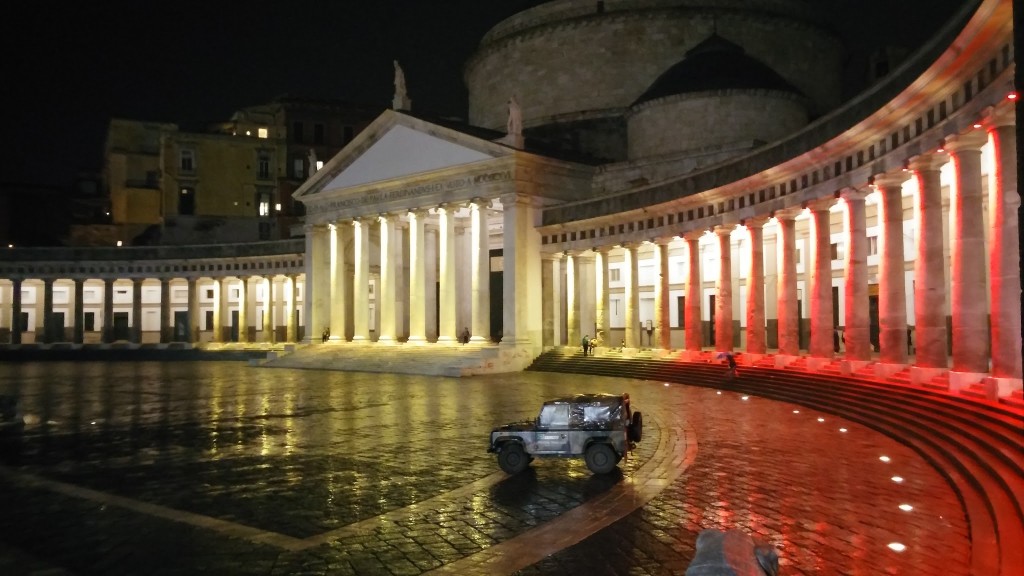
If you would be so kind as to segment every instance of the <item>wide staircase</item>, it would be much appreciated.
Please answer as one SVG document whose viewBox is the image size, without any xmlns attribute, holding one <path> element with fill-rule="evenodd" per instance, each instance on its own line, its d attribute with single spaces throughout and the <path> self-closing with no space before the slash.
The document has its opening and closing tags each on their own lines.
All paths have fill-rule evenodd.
<svg viewBox="0 0 1024 576">
<path fill-rule="evenodd" d="M 401 343 L 392 345 L 329 342 L 325 344 L 298 345 L 281 352 L 270 352 L 265 359 L 249 362 L 253 365 L 276 368 L 289 368 L 430 375 L 458 377 L 492 372 L 499 355 L 498 345 L 489 343 L 444 346 Z"/>
<path fill-rule="evenodd" d="M 897 374 L 884 379 L 874 378 L 868 370 L 844 375 L 834 363 L 809 370 L 806 361 L 798 361 L 778 369 L 770 357 L 739 367 L 739 376 L 731 381 L 724 378 L 725 367 L 712 351 L 681 360 L 679 356 L 658 358 L 651 355 L 627 355 L 613 350 L 585 358 L 577 349 L 566 348 L 545 352 L 527 370 L 636 378 L 728 390 L 793 403 L 836 415 L 877 430 L 914 449 L 944 475 L 959 496 L 969 523 L 972 546 L 972 572 L 979 575 L 1024 576 L 1024 407 L 1019 394 L 995 402 L 969 390 L 953 395 L 936 383 L 912 386 L 905 375 Z"/>
</svg>

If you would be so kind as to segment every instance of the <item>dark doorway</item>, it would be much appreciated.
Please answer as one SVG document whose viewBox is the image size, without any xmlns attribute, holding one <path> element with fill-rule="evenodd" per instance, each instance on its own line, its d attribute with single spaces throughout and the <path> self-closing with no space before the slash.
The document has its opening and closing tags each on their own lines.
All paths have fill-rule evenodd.
<svg viewBox="0 0 1024 576">
<path fill-rule="evenodd" d="M 130 340 L 130 335 L 129 314 L 126 312 L 115 312 L 113 316 L 113 341 L 126 340 Z"/>
<path fill-rule="evenodd" d="M 503 334 L 503 272 L 500 271 L 496 272 L 491 271 L 490 276 L 490 316 L 491 338 L 493 342 L 500 342 Z"/>
<path fill-rule="evenodd" d="M 67 341 L 65 334 L 65 316 L 63 312 L 53 312 L 51 315 L 50 331 L 47 337 L 47 342 L 63 342 Z"/>
<path fill-rule="evenodd" d="M 230 334 L 229 341 L 234 342 L 239 342 L 239 310 L 231 310 L 231 319 Z"/>
<path fill-rule="evenodd" d="M 172 337 L 172 341 L 179 342 L 187 342 L 189 338 L 189 332 L 188 311 L 174 311 L 174 328 Z"/>
<path fill-rule="evenodd" d="M 716 301 L 716 295 L 708 295 L 709 309 L 708 331 L 709 338 L 705 342 L 709 342 L 712 346 L 716 345 L 715 319 L 716 309 L 715 303 Z"/>
<path fill-rule="evenodd" d="M 879 351 L 879 336 L 880 332 L 879 313 L 879 300 L 877 295 L 869 295 L 869 333 L 872 349 L 875 353 Z"/>
<path fill-rule="evenodd" d="M 190 216 L 195 214 L 195 189 L 188 187 L 182 187 L 179 192 L 178 205 L 178 214 Z"/>
</svg>

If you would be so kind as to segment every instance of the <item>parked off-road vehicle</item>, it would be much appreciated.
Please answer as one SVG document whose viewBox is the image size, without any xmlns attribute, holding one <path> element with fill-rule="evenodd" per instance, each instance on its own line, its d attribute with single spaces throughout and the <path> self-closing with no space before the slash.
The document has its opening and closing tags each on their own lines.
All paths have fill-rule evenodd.
<svg viewBox="0 0 1024 576">
<path fill-rule="evenodd" d="M 640 412 L 631 410 L 628 394 L 582 394 L 547 401 L 543 404 L 539 416 L 534 420 L 512 423 L 496 428 L 491 432 L 488 452 L 496 453 L 499 465 L 506 473 L 515 474 L 523 471 L 535 457 L 573 457 L 584 456 L 588 468 L 597 475 L 611 472 L 619 462 L 642 438 L 642 417 Z"/>
</svg>

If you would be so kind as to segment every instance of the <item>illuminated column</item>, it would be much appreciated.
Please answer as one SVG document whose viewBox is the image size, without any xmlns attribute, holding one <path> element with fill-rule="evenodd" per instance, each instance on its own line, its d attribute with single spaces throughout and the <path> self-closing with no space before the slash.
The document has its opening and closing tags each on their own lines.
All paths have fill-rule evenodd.
<svg viewBox="0 0 1024 576">
<path fill-rule="evenodd" d="M 328 272 L 330 280 L 330 341 L 346 341 L 350 284 L 346 276 L 345 245 L 345 233 L 349 228 L 344 224 L 339 222 L 329 226 L 329 251 L 330 251 Z"/>
<path fill-rule="evenodd" d="M 595 314 L 596 307 L 594 298 L 597 292 L 595 288 L 596 276 L 595 268 L 596 260 L 594 252 L 589 250 L 576 253 L 577 269 L 576 281 L 580 287 L 579 294 L 579 323 L 582 333 L 592 339 L 597 337 L 598 327 Z"/>
<path fill-rule="evenodd" d="M 355 261 L 353 287 L 353 318 L 354 328 L 353 341 L 360 341 L 365 342 L 369 341 L 369 232 L 370 220 L 355 220 L 353 224 L 354 244 L 354 257 Z"/>
<path fill-rule="evenodd" d="M 102 343 L 112 343 L 114 340 L 113 295 L 113 280 L 107 278 L 103 280 L 104 286 L 103 318 Z"/>
<path fill-rule="evenodd" d="M 74 279 L 74 331 L 73 342 L 77 344 L 84 343 L 84 279 Z"/>
<path fill-rule="evenodd" d="M 991 311 L 991 371 L 993 377 L 1017 380 L 1015 387 L 1019 390 L 1022 377 L 1021 338 L 1021 301 L 1020 258 L 1018 208 L 1021 201 L 1017 186 L 1017 156 L 1013 108 L 1007 106 L 992 117 L 989 131 L 994 147 L 994 180 L 989 192 L 990 227 L 991 233 L 990 245 Z"/>
<path fill-rule="evenodd" d="M 427 213 L 423 213 L 424 240 L 423 253 L 424 263 L 424 289 L 425 339 L 429 342 L 438 341 L 438 304 L 439 304 L 437 291 L 438 281 L 438 226 L 427 220 Z"/>
<path fill-rule="evenodd" d="M 45 343 L 50 343 L 54 342 L 53 309 L 53 279 L 43 279 L 43 298 L 42 321 L 43 328 L 41 341 Z"/>
<path fill-rule="evenodd" d="M 331 286 L 330 267 L 331 257 L 329 228 L 325 225 L 306 225 L 306 253 L 304 261 L 305 278 L 303 287 L 305 292 L 303 300 L 305 311 L 305 321 L 306 331 L 303 338 L 307 342 L 311 342 L 320 337 L 325 329 L 329 329 Z"/>
<path fill-rule="evenodd" d="M 188 326 L 189 331 L 187 339 L 189 343 L 199 343 L 200 312 L 199 301 L 199 287 L 197 279 L 191 277 L 187 279 L 187 296 L 188 300 L 187 304 Z"/>
<path fill-rule="evenodd" d="M 658 348 L 666 351 L 671 349 L 671 327 L 669 303 L 669 240 L 660 239 L 655 243 L 654 252 L 656 257 L 657 275 L 655 286 L 655 329 L 657 334 Z"/>
<path fill-rule="evenodd" d="M 703 333 L 701 308 L 702 288 L 700 265 L 700 257 L 699 240 L 703 232 L 689 234 L 684 237 L 687 247 L 687 268 L 685 300 L 685 346 L 687 351 L 694 352 L 700 352 L 703 345 Z"/>
<path fill-rule="evenodd" d="M 160 278 L 160 343 L 169 343 L 172 338 L 172 324 L 170 300 L 170 280 L 166 278 Z"/>
<path fill-rule="evenodd" d="M 426 337 L 426 258 L 424 221 L 427 216 L 427 212 L 422 210 L 408 212 L 409 227 L 410 265 L 409 308 L 409 335 L 408 342 L 413 343 L 426 343 Z"/>
<path fill-rule="evenodd" d="M 565 252 L 566 270 L 566 309 L 568 346 L 572 348 L 580 345 L 582 336 L 580 330 L 579 319 L 580 293 L 580 285 L 577 279 L 579 272 L 578 260 L 572 252 Z"/>
<path fill-rule="evenodd" d="M 748 268 L 746 276 L 747 297 L 746 316 L 746 352 L 753 354 L 766 354 L 766 335 L 764 250 L 763 227 L 767 221 L 768 217 L 754 217 L 746 219 L 744 223 L 747 230 L 749 239 L 748 256 Z"/>
<path fill-rule="evenodd" d="M 844 217 L 845 250 L 844 257 L 844 323 L 843 338 L 845 342 L 845 360 L 857 362 L 867 362 L 871 360 L 872 350 L 869 329 L 869 306 L 867 261 L 868 251 L 866 228 L 866 210 L 865 206 L 866 192 L 852 188 L 846 188 L 841 193 L 845 204 Z M 938 253 L 941 259 L 941 240 Z"/>
<path fill-rule="evenodd" d="M 486 211 L 489 204 L 486 200 L 476 199 L 470 204 L 471 220 L 471 243 L 470 250 L 471 272 L 471 301 L 472 309 L 471 313 L 472 333 L 471 341 L 479 343 L 488 341 L 490 337 L 489 261 L 489 252 L 488 229 Z"/>
<path fill-rule="evenodd" d="M 263 342 L 272 343 L 275 341 L 275 335 L 274 312 L 276 307 L 273 276 L 264 278 L 265 286 L 265 294 L 264 311 L 262 327 L 263 331 Z"/>
<path fill-rule="evenodd" d="M 639 308 L 638 263 L 638 253 L 636 245 L 623 245 L 624 260 L 623 273 L 623 280 L 625 288 L 624 298 L 625 302 L 625 348 L 636 348 L 640 347 L 639 331 L 640 327 Z"/>
<path fill-rule="evenodd" d="M 457 343 L 457 293 L 456 270 L 457 266 L 455 232 L 455 213 L 456 207 L 449 205 L 443 205 L 438 209 L 439 219 L 439 316 L 439 329 L 438 342 L 449 343 Z"/>
<path fill-rule="evenodd" d="M 542 317 L 540 308 L 529 304 L 541 298 L 539 281 L 541 264 L 540 257 L 540 237 L 533 224 L 536 219 L 529 196 L 522 194 L 506 194 L 501 197 L 503 212 L 503 267 L 502 345 L 529 345 L 538 351 L 535 344 L 541 340 Z"/>
<path fill-rule="evenodd" d="M 733 327 L 731 237 L 732 226 L 717 226 L 714 231 L 717 240 L 719 255 L 719 272 L 716 282 L 715 319 L 715 340 L 714 344 L 716 351 L 727 351 L 733 349 Z"/>
<path fill-rule="evenodd" d="M 543 258 L 542 279 L 542 296 L 541 301 L 543 320 L 543 332 L 542 343 L 543 347 L 558 346 L 563 345 L 562 336 L 561 309 L 562 305 L 561 292 L 561 264 L 562 254 L 545 254 Z"/>
<path fill-rule="evenodd" d="M 394 343 L 396 339 L 396 317 L 394 305 L 396 294 L 396 284 L 394 256 L 395 242 L 394 231 L 395 223 L 392 217 L 383 214 L 379 217 L 380 235 L 380 289 L 377 300 L 377 309 L 380 320 L 378 343 Z"/>
<path fill-rule="evenodd" d="M 595 323 L 598 334 L 594 335 L 601 339 L 601 343 L 606 346 L 612 346 L 612 343 L 608 341 L 610 325 L 610 320 L 608 312 L 609 306 L 609 285 L 608 248 L 597 248 L 595 252 Z"/>
<path fill-rule="evenodd" d="M 286 339 L 287 342 L 297 342 L 296 301 L 296 278 L 292 275 L 287 275 L 284 277 L 283 288 L 285 293 Z"/>
<path fill-rule="evenodd" d="M 778 268 L 777 303 L 778 317 L 777 321 L 778 331 L 778 354 L 786 356 L 798 356 L 800 349 L 799 318 L 796 255 L 796 232 L 795 219 L 799 209 L 777 210 L 774 215 L 777 223 L 777 240 L 776 244 Z"/>
<path fill-rule="evenodd" d="M 944 254 L 944 226 L 940 174 L 940 168 L 949 159 L 944 155 L 924 155 L 914 159 L 909 166 L 913 171 L 919 188 L 915 197 L 916 207 L 916 256 L 914 266 L 915 349 L 915 367 L 945 369 L 948 365 L 947 345 L 948 341 L 946 268 Z"/>
<path fill-rule="evenodd" d="M 224 342 L 224 336 L 223 332 L 225 308 L 226 308 L 227 295 L 226 278 L 214 278 L 215 285 L 213 307 L 213 336 L 212 341 L 218 343 Z"/>
<path fill-rule="evenodd" d="M 811 330 L 809 348 L 810 356 L 817 358 L 832 358 L 834 354 L 833 340 L 834 326 L 832 299 L 831 248 L 830 231 L 830 217 L 829 208 L 835 202 L 831 198 L 815 201 L 809 204 L 812 231 L 810 257 L 811 263 L 809 295 L 810 307 L 810 326 Z"/>
<path fill-rule="evenodd" d="M 140 278 L 132 278 L 132 319 L 131 342 L 135 344 L 141 344 L 142 340 L 142 284 L 143 280 Z"/>
<path fill-rule="evenodd" d="M 904 172 L 898 172 L 874 177 L 875 188 L 880 192 L 879 209 L 879 335 L 880 361 L 884 364 L 904 364 L 908 363 L 904 243 L 902 184 L 909 177 Z"/>
<path fill-rule="evenodd" d="M 244 276 L 240 278 L 239 298 L 238 305 L 239 310 L 238 317 L 238 343 L 249 343 L 248 330 L 249 326 L 248 311 L 250 301 L 249 294 L 249 278 Z"/>
<path fill-rule="evenodd" d="M 952 371 L 976 376 L 967 376 L 964 382 L 980 379 L 980 375 L 988 372 L 988 359 L 987 348 L 989 341 L 985 260 L 981 255 L 986 254 L 982 198 L 981 149 L 988 137 L 979 130 L 959 137 L 947 139 L 946 149 L 951 152 L 956 174 L 955 192 L 951 201 L 951 298 L 953 357 Z M 951 379 L 951 387 L 955 389 L 960 385 Z"/>
<path fill-rule="evenodd" d="M 22 323 L 22 279 L 12 279 L 12 306 L 11 329 L 11 344 L 21 344 L 23 328 Z"/>
</svg>

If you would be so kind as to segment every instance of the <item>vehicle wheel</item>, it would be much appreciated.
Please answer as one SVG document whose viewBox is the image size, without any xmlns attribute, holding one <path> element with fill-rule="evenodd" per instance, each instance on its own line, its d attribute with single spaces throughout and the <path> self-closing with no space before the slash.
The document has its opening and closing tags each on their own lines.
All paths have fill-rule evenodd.
<svg viewBox="0 0 1024 576">
<path fill-rule="evenodd" d="M 523 446 L 517 442 L 504 445 L 498 453 L 498 462 L 501 469 L 507 473 L 512 475 L 520 473 L 528 466 L 530 459 L 524 451 Z"/>
<path fill-rule="evenodd" d="M 612 471 L 615 467 L 617 462 L 615 452 L 608 444 L 602 443 L 594 443 L 589 446 L 585 453 L 585 460 L 588 468 L 595 474 L 606 474 Z"/>
<path fill-rule="evenodd" d="M 642 413 L 638 411 L 633 413 L 632 420 L 629 429 L 630 440 L 634 442 L 640 442 L 642 438 Z"/>
</svg>

